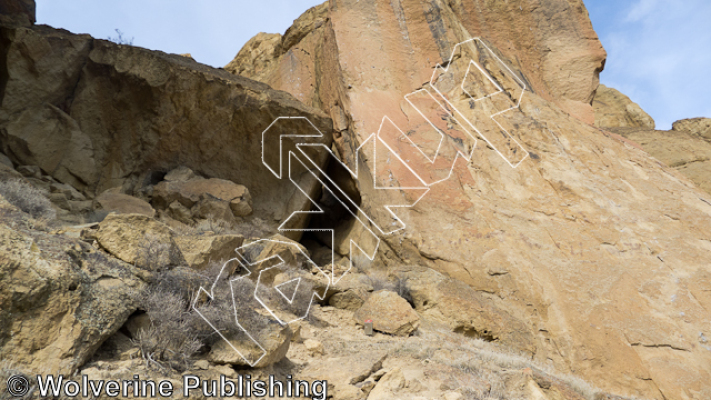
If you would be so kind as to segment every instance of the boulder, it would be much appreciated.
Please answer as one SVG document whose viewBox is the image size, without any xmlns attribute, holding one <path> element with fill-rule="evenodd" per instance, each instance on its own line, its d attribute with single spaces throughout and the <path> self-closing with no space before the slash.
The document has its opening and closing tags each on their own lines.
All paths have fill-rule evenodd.
<svg viewBox="0 0 711 400">
<path fill-rule="evenodd" d="M 172 170 L 165 175 L 164 180 L 170 182 L 178 181 L 183 182 L 188 181 L 194 179 L 199 179 L 200 177 L 187 167 L 182 166 Z"/>
<path fill-rule="evenodd" d="M 672 124 L 672 131 L 680 131 L 687 132 L 700 137 L 709 142 L 711 142 L 711 118 L 694 118 L 690 119 L 686 119 L 677 121 Z"/>
<path fill-rule="evenodd" d="M 642 108 L 616 89 L 600 84 L 596 92 L 593 103 L 595 115 L 595 120 L 594 125 L 601 128 L 643 128 L 653 130 L 655 127 L 655 122 Z"/>
<path fill-rule="evenodd" d="M 129 214 L 140 214 L 152 218 L 155 216 L 156 212 L 149 203 L 144 200 L 129 195 L 116 192 L 112 190 L 108 190 L 97 196 L 96 200 L 103 210 L 120 213 Z"/>
<path fill-rule="evenodd" d="M 193 222 L 191 210 L 182 205 L 179 201 L 176 200 L 171 203 L 165 211 L 168 217 L 185 224 L 189 225 Z"/>
<path fill-rule="evenodd" d="M 132 264 L 154 271 L 170 265 L 177 265 L 185 261 L 182 256 L 178 247 L 173 239 L 173 232 L 164 224 L 141 214 L 122 214 L 110 213 L 99 225 L 99 229 L 94 233 L 94 237 L 100 246 L 115 257 Z"/>
<path fill-rule="evenodd" d="M 279 51 L 282 38 L 281 34 L 273 34 L 261 32 L 249 40 L 242 48 L 234 59 L 223 68 L 228 71 L 237 75 L 249 76 L 259 81 L 262 74 L 270 72 L 272 63 L 275 63 L 280 55 Z M 248 67 L 249 71 L 245 71 Z"/>
<path fill-rule="evenodd" d="M 245 246 L 244 252 L 244 256 L 247 261 L 254 264 L 252 273 L 258 275 L 260 271 L 284 262 L 283 267 L 271 274 L 262 277 L 267 283 L 271 283 L 275 276 L 280 273 L 292 269 L 296 270 L 306 266 L 310 269 L 307 256 L 309 256 L 308 250 L 298 242 L 289 239 L 279 234 L 275 234 L 267 239 L 254 241 Z"/>
<path fill-rule="evenodd" d="M 243 217 L 252 213 L 251 202 L 251 197 L 247 188 L 229 181 L 215 178 L 209 179 L 194 178 L 190 180 L 177 180 L 177 172 L 171 179 L 158 183 L 153 190 L 153 202 L 158 207 L 171 209 L 171 216 L 176 215 L 178 220 L 184 219 L 184 211 L 178 210 L 178 206 L 172 203 L 177 202 L 186 209 L 191 209 L 191 217 L 201 219 L 214 218 L 234 223 L 234 217 Z"/>
<path fill-rule="evenodd" d="M 365 320 L 372 320 L 374 330 L 398 336 L 408 336 L 419 327 L 420 318 L 407 301 L 392 291 L 386 290 L 381 290 L 373 293 L 355 313 L 354 318 L 357 323 L 363 325 Z"/>
<path fill-rule="evenodd" d="M 0 209 L 7 211 L 0 225 L 0 294 L 0 359 L 12 361 L 15 366 L 31 371 L 50 371 L 67 375 L 73 373 L 93 355 L 102 342 L 118 330 L 137 306 L 135 295 L 145 287 L 141 272 L 132 266 L 106 256 L 81 245 L 79 241 L 36 231 L 29 235 L 4 224 L 14 219 L 11 206 L 0 197 Z"/>
<path fill-rule="evenodd" d="M 367 297 L 367 291 L 361 291 L 350 289 L 345 291 L 336 293 L 332 295 L 329 299 L 329 305 L 341 309 L 356 311 L 362 307 Z"/>
<path fill-rule="evenodd" d="M 231 346 L 223 340 L 219 340 L 212 347 L 208 356 L 208 360 L 217 364 L 229 364 L 235 366 L 252 366 L 256 368 L 260 368 L 268 366 L 281 361 L 286 355 L 290 347 L 292 332 L 288 325 L 280 326 L 277 324 L 270 324 L 268 328 L 259 332 L 258 336 L 255 338 L 261 347 L 256 346 L 250 340 L 230 340 Z M 232 346 L 234 346 L 244 357 L 240 356 Z"/>
<path fill-rule="evenodd" d="M 308 339 L 303 342 L 303 343 L 305 347 L 311 354 L 315 355 L 317 354 L 322 355 L 324 351 L 323 344 L 320 342 L 316 340 L 312 339 Z"/>
<path fill-rule="evenodd" d="M 226 261 L 236 256 L 236 249 L 242 245 L 244 238 L 239 235 L 216 235 L 212 236 L 178 236 L 173 239 L 189 266 L 195 269 L 200 270 L 208 266 L 209 262 L 213 261 L 218 263 Z"/>
<path fill-rule="evenodd" d="M 595 120 L 591 104 L 599 82 L 599 73 L 603 68 L 606 54 L 593 28 L 582 0 L 577 0 L 572 4 L 563 0 L 537 0 L 529 4 L 499 3 L 480 8 L 462 0 L 450 1 L 444 7 L 428 0 L 421 0 L 414 4 L 394 6 L 372 0 L 331 5 L 327 2 L 312 8 L 301 15 L 282 37 L 261 33 L 248 42 L 225 68 L 235 73 L 264 82 L 275 88 L 286 91 L 308 104 L 316 106 L 322 103 L 335 122 L 341 118 L 338 103 L 359 108 L 381 103 L 377 101 L 351 104 L 332 101 L 339 95 L 334 92 L 349 88 L 363 89 L 377 84 L 381 89 L 398 85 L 389 76 L 415 74 L 411 79 L 419 85 L 429 80 L 434 65 L 448 59 L 455 44 L 472 37 L 483 37 L 508 58 L 514 60 L 531 85 L 545 98 L 553 101 L 567 112 L 588 123 Z M 366 47 L 358 46 L 365 40 L 384 46 Z M 342 86 L 335 77 L 338 73 L 348 77 Z M 389 28 L 375 31 L 368 29 L 374 24 Z M 373 100 L 388 90 L 373 94 Z M 361 35 L 368 31 L 367 39 Z M 372 124 L 379 124 L 379 117 Z"/>
</svg>

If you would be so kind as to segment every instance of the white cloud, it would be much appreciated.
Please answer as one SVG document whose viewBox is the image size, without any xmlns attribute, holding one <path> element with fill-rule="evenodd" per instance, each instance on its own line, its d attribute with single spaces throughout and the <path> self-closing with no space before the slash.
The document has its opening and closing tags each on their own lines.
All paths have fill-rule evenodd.
<svg viewBox="0 0 711 400">
<path fill-rule="evenodd" d="M 711 69 L 711 30 L 708 23 L 711 18 L 711 3 L 705 0 L 688 0 L 673 2 L 664 2 L 656 0 L 640 0 L 627 10 L 617 9 L 617 23 L 595 24 L 604 28 L 598 32 L 602 41 L 608 52 L 608 61 L 601 77 L 603 83 L 618 88 L 640 104 L 656 121 L 658 129 L 669 129 L 675 120 L 699 116 L 711 116 L 711 78 L 708 73 Z M 616 18 L 607 14 L 605 18 Z"/>
</svg>

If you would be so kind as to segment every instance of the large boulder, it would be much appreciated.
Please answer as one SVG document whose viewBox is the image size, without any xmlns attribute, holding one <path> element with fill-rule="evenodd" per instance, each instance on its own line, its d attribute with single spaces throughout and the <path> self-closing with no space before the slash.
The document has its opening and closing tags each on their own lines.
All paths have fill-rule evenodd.
<svg viewBox="0 0 711 400">
<path fill-rule="evenodd" d="M 170 228 L 162 223 L 142 214 L 124 214 L 110 213 L 99 225 L 99 229 L 92 234 L 100 246 L 115 257 L 129 263 L 154 271 L 170 265 L 177 265 L 185 261 L 173 238 L 174 234 Z"/>
<path fill-rule="evenodd" d="M 373 321 L 373 329 L 379 331 L 398 336 L 408 336 L 419 327 L 420 318 L 407 301 L 394 292 L 387 290 L 381 290 L 373 293 L 365 302 L 354 314 L 354 320 L 358 323 L 362 325 L 368 320 Z"/>
<path fill-rule="evenodd" d="M 93 355 L 103 341 L 118 330 L 137 306 L 136 296 L 145 286 L 143 272 L 130 265 L 110 258 L 78 241 L 64 237 L 12 228 L 6 225 L 18 217 L 19 213 L 0 197 L 0 208 L 4 216 L 0 225 L 0 290 L 0 359 L 11 361 L 15 367 L 28 371 L 72 374 Z"/>
<path fill-rule="evenodd" d="M 230 259 L 236 257 L 236 250 L 242 245 L 244 238 L 240 235 L 229 235 L 179 236 L 175 237 L 174 240 L 189 266 L 198 270 L 204 269 L 211 261 L 219 263 Z"/>
<path fill-rule="evenodd" d="M 598 88 L 594 97 L 593 106 L 595 114 L 595 126 L 603 128 L 643 128 L 653 130 L 655 127 L 655 122 L 639 105 L 635 103 L 625 95 L 617 90 L 601 84 Z"/>
<path fill-rule="evenodd" d="M 136 197 L 117 192 L 116 190 L 110 189 L 97 196 L 96 201 L 102 209 L 111 212 L 130 214 L 141 214 L 150 218 L 154 217 L 156 213 L 149 203 Z"/>
<path fill-rule="evenodd" d="M 397 85 L 404 84 L 393 76 L 408 76 L 419 85 L 429 80 L 434 65 L 448 59 L 455 44 L 472 37 L 485 37 L 508 58 L 516 61 L 516 65 L 540 95 L 555 102 L 566 111 L 590 124 L 595 120 L 591 103 L 598 85 L 606 54 L 594 30 L 582 1 L 540 0 L 524 4 L 499 2 L 480 7 L 461 0 L 445 2 L 422 0 L 413 3 L 393 5 L 372 0 L 356 2 L 348 1 L 326 2 L 307 11 L 280 37 L 262 34 L 251 39 L 225 68 L 232 72 L 268 83 L 275 88 L 287 91 L 307 104 L 323 107 L 335 121 L 343 118 L 340 109 L 348 104 L 336 102 L 334 91 L 344 90 L 332 74 L 345 73 L 351 88 Z M 369 29 L 373 25 L 382 26 L 379 30 Z M 371 100 L 379 98 L 378 89 Z M 363 46 L 365 42 L 378 45 Z M 365 104 L 383 104 L 373 101 Z M 398 64 L 397 70 L 389 67 Z"/>
</svg>

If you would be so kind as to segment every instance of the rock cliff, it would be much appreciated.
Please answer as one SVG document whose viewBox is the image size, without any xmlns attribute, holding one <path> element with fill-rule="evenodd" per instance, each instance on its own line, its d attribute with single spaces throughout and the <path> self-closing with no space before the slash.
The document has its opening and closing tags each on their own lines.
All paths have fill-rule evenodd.
<svg viewBox="0 0 711 400">
<path fill-rule="evenodd" d="M 460 325 L 458 330 L 505 343 L 537 359 L 581 375 L 604 388 L 631 395 L 660 399 L 702 398 L 711 395 L 707 325 L 709 301 L 707 294 L 711 199 L 675 171 L 659 163 L 635 143 L 584 124 L 593 122 L 591 104 L 605 56 L 581 1 L 489 2 L 432 1 L 331 1 L 306 12 L 283 36 L 259 35 L 252 39 L 226 69 L 270 84 L 331 115 L 337 132 L 335 144 L 345 164 L 368 172 L 357 175 L 361 210 L 374 215 L 386 204 L 416 203 L 414 207 L 397 213 L 407 227 L 400 234 L 379 236 L 384 242 L 378 260 L 393 269 L 424 265 L 465 283 L 476 291 L 470 299 L 486 311 Z M 479 127 L 477 146 L 449 116 L 444 142 L 431 141 L 408 100 L 422 89 L 444 94 L 459 120 L 467 119 Z M 392 153 L 386 161 L 362 153 L 375 134 L 387 142 Z M 469 59 L 475 60 L 492 82 L 471 74 Z M 407 187 L 419 187 L 413 173 L 431 190 L 417 203 L 422 193 Z M 438 121 L 435 104 L 422 115 L 430 121 Z M 395 188 L 400 191 L 375 190 L 373 182 Z M 434 77 L 433 68 L 439 63 L 448 69 Z M 473 148 L 470 162 L 457 157 Z M 486 119 L 498 111 L 498 127 Z M 469 94 L 459 81 L 481 93 Z M 492 97 L 498 87 L 508 98 Z M 482 40 L 454 46 L 478 35 Z"/>
<path fill-rule="evenodd" d="M 118 44 L 35 24 L 32 1 L 3 2 L 0 36 L 0 349 L 2 379 L 12 371 L 79 373 L 94 379 L 132 379 L 133 374 L 177 380 L 186 372 L 215 380 L 220 374 L 328 379 L 331 397 L 350 400 L 408 398 L 530 398 L 544 400 L 619 400 L 626 396 L 662 400 L 711 399 L 710 293 L 711 281 L 711 198 L 676 170 L 644 152 L 645 144 L 593 126 L 593 101 L 605 55 L 580 0 L 489 1 L 429 0 L 333 0 L 308 10 L 283 34 L 259 34 L 249 41 L 225 70 L 210 68 L 185 57 Z M 276 288 L 266 303 L 289 302 L 278 318 L 304 316 L 296 306 L 306 304 L 311 315 L 287 326 L 257 305 L 257 294 Z M 676 123 L 675 131 L 699 142 L 708 139 L 708 120 Z M 264 346 L 256 346 L 235 328 L 233 315 L 251 330 Z M 240 340 L 238 355 L 215 332 Z M 362 319 L 375 319 L 373 336 L 365 336 Z M 678 158 L 698 156 L 685 147 Z"/>
<path fill-rule="evenodd" d="M 312 141 L 329 144 L 331 140 L 332 122 L 320 111 L 307 107 L 286 93 L 273 90 L 266 85 L 197 63 L 188 58 L 114 43 L 43 26 L 6 26 L 0 30 L 3 73 L 0 77 L 0 147 L 14 164 L 39 166 L 41 173 L 61 183 L 70 185 L 90 199 L 108 189 L 117 188 L 125 193 L 150 198 L 153 185 L 161 181 L 165 174 L 179 166 L 188 167 L 205 176 L 230 180 L 248 187 L 256 205 L 251 218 L 260 218 L 275 226 L 293 211 L 307 207 L 306 197 L 294 187 L 284 185 L 263 167 L 261 156 L 262 132 L 277 116 L 304 115 L 323 132 L 323 136 Z M 312 196 L 319 189 L 304 180 L 303 186 Z"/>
</svg>

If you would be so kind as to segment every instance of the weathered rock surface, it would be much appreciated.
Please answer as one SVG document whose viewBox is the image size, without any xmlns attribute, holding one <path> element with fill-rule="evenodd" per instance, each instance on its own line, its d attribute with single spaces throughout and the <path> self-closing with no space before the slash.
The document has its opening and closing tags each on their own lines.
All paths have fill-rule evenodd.
<svg viewBox="0 0 711 400">
<path fill-rule="evenodd" d="M 653 130 L 655 127 L 655 122 L 639 105 L 635 103 L 622 93 L 615 89 L 601 84 L 598 88 L 593 101 L 593 106 L 595 114 L 595 126 L 602 128 L 643 128 Z"/>
<path fill-rule="evenodd" d="M 17 163 L 22 164 L 39 166 L 43 172 L 77 188 L 84 189 L 88 183 L 94 182 L 97 178 L 92 144 L 88 136 L 83 133 L 76 122 L 68 115 L 60 109 L 49 104 L 44 104 L 38 107 L 28 108 L 21 113 L 18 118 L 10 122 L 0 135 L 5 153 L 13 156 Z"/>
<path fill-rule="evenodd" d="M 691 120 L 676 121 L 675 125 L 676 129 L 665 131 L 631 128 L 606 128 L 616 133 L 639 144 L 647 152 L 666 165 L 682 174 L 707 193 L 711 193 L 711 131 L 707 124 L 703 123 L 709 119 L 700 119 L 692 123 L 686 122 Z"/>
<path fill-rule="evenodd" d="M 236 256 L 236 249 L 242 245 L 244 238 L 239 235 L 215 235 L 213 236 L 179 236 L 174 238 L 175 243 L 180 250 L 188 265 L 195 269 L 200 270 L 208 266 L 210 261 L 220 263 L 228 260 Z"/>
<path fill-rule="evenodd" d="M 110 213 L 99 225 L 99 229 L 93 234 L 100 246 L 115 257 L 128 263 L 152 270 L 156 270 L 171 265 L 178 265 L 184 260 L 178 246 L 173 239 L 174 235 L 170 228 L 160 222 L 141 214 L 122 214 Z"/>
<path fill-rule="evenodd" d="M 503 329 L 493 336 L 500 343 L 579 375 L 606 390 L 658 400 L 711 397 L 711 354 L 698 337 L 707 337 L 710 299 L 705 293 L 707 268 L 711 261 L 711 198 L 671 169 L 663 166 L 632 142 L 584 124 L 561 111 L 556 105 L 586 122 L 594 122 L 591 104 L 604 54 L 580 1 L 545 0 L 524 4 L 514 2 L 490 4 L 452 1 L 375 2 L 362 1 L 331 1 L 305 14 L 279 42 L 265 39 L 253 45 L 258 61 L 238 69 L 329 113 L 339 134 L 334 143 L 340 158 L 353 170 L 358 167 L 357 185 L 361 210 L 382 228 L 394 223 L 384 206 L 416 203 L 428 182 L 430 191 L 410 210 L 396 210 L 406 227 L 394 235 L 377 234 L 383 241 L 378 261 L 394 268 L 409 263 L 432 268 L 471 287 L 481 296 L 461 307 L 468 314 L 506 315 L 499 323 L 476 318 L 467 329 L 457 315 L 442 315 L 442 321 L 463 326 L 461 332 L 482 336 L 481 323 L 499 329 L 511 320 L 528 340 L 520 341 Z M 452 105 L 487 138 L 475 145 L 443 110 L 425 109 L 424 115 L 445 133 L 441 149 L 430 145 L 442 136 L 426 136 L 423 121 L 403 97 L 423 88 L 431 92 L 438 87 Z M 385 115 L 405 134 L 383 129 L 381 137 L 393 151 L 372 157 L 372 133 L 378 133 Z M 478 34 L 483 40 L 462 45 L 445 72 L 430 82 L 434 65 L 448 61 L 455 45 Z M 485 97 L 496 91 L 489 80 L 467 73 L 473 59 L 507 94 Z M 461 301 L 446 285 L 427 298 L 433 301 Z M 508 131 L 508 139 L 489 116 L 514 106 L 495 120 Z M 468 96 L 458 89 L 463 78 L 472 91 Z M 473 149 L 470 162 L 454 158 Z M 400 190 L 375 190 L 375 183 Z M 523 84 L 526 88 L 519 107 L 515 108 Z M 251 51 L 244 50 L 239 60 L 247 60 Z M 281 54 L 270 63 L 267 54 Z M 346 241 L 332 245 L 342 250 Z"/>
<path fill-rule="evenodd" d="M 332 122 L 320 111 L 303 105 L 287 93 L 274 90 L 263 84 L 200 64 L 188 58 L 114 43 L 43 26 L 19 27 L 5 25 L 1 31 L 0 65 L 8 66 L 0 84 L 4 89 L 0 101 L 0 148 L 15 164 L 35 163 L 56 179 L 89 193 L 100 193 L 109 188 L 122 187 L 125 194 L 144 192 L 167 172 L 181 165 L 194 170 L 198 175 L 237 182 L 248 188 L 255 208 L 253 214 L 275 227 L 295 211 L 309 206 L 310 202 L 294 185 L 285 184 L 262 165 L 262 132 L 275 119 L 282 116 L 307 116 L 324 135 L 306 140 L 331 145 Z M 319 189 L 303 168 L 294 166 L 293 176 L 311 196 Z M 296 122 L 275 127 L 270 133 L 275 139 L 283 134 L 307 130 Z M 293 149 L 290 138 L 283 138 L 285 152 Z M 298 228 L 306 223 L 306 219 L 294 219 L 290 222 Z M 238 214 L 248 213 L 246 208 L 238 207 Z"/>
<path fill-rule="evenodd" d="M 499 303 L 484 294 L 457 280 L 449 278 L 432 270 L 424 270 L 416 268 L 406 273 L 408 288 L 417 311 L 430 320 L 439 322 L 448 326 L 453 332 L 457 332 L 473 338 L 477 338 L 490 341 L 500 341 L 506 343 L 517 343 L 516 348 L 523 352 L 533 354 L 536 350 L 530 326 L 508 313 Z"/>
<path fill-rule="evenodd" d="M 33 24 L 36 20 L 36 6 L 34 0 L 7 0 L 0 3 L 0 20 L 4 23 L 7 21 L 13 20 L 25 24 Z"/>
<path fill-rule="evenodd" d="M 70 374 L 89 359 L 104 340 L 118 330 L 137 306 L 135 296 L 145 285 L 141 272 L 130 265 L 110 259 L 99 252 L 82 246 L 80 241 L 24 229 L 20 225 L 9 226 L 22 216 L 0 196 L 0 279 L 0 359 L 29 370 L 50 373 Z"/>
<path fill-rule="evenodd" d="M 153 189 L 153 202 L 157 207 L 169 210 L 172 217 L 179 220 L 202 219 L 209 219 L 214 218 L 233 223 L 236 217 L 246 217 L 252 213 L 252 202 L 250 194 L 247 188 L 227 180 L 213 178 L 211 179 L 194 178 L 186 181 L 180 180 L 164 181 L 157 184 Z"/>
<path fill-rule="evenodd" d="M 690 119 L 686 119 L 674 122 L 672 126 L 672 130 L 677 131 L 687 132 L 700 137 L 707 141 L 711 142 L 711 118 L 694 118 Z"/>
<path fill-rule="evenodd" d="M 245 361 L 245 358 L 249 360 L 254 364 L 253 367 L 258 368 L 268 366 L 280 361 L 285 357 L 290 347 L 292 332 L 289 326 L 277 327 L 273 327 L 260 332 L 256 338 L 262 348 L 254 345 L 248 340 L 230 341 L 244 357 L 239 354 L 229 345 L 224 341 L 218 341 L 212 348 L 208 356 L 209 361 L 219 364 L 228 364 L 238 366 L 250 366 L 250 362 Z"/>
<path fill-rule="evenodd" d="M 428 81 L 434 65 L 450 58 L 453 44 L 478 35 L 485 38 L 516 64 L 539 95 L 548 100 L 552 100 L 566 111 L 589 123 L 595 119 L 591 105 L 599 81 L 598 74 L 602 70 L 606 54 L 593 29 L 582 1 L 538 0 L 527 4 L 498 2 L 484 5 L 472 4 L 459 0 L 444 2 L 427 0 L 411 2 L 341 1 L 324 3 L 305 12 L 280 39 L 276 35 L 260 34 L 248 42 L 226 69 L 267 83 L 275 88 L 287 91 L 306 103 L 324 109 L 337 122 L 344 104 L 335 104 L 334 91 L 343 89 L 338 81 L 330 78 L 341 71 L 348 76 L 348 84 L 357 88 L 367 85 L 384 88 L 403 85 L 394 76 L 405 77 L 418 84 Z M 367 100 L 377 100 L 377 93 Z M 391 69 L 389 65 L 398 65 L 399 69 Z"/>
<path fill-rule="evenodd" d="M 156 213 L 149 203 L 144 200 L 112 190 L 108 190 L 99 195 L 96 200 L 103 210 L 129 214 L 141 214 L 150 218 L 154 217 Z"/>
<path fill-rule="evenodd" d="M 378 331 L 400 336 L 408 336 L 419 327 L 420 318 L 407 301 L 394 292 L 386 290 L 381 290 L 371 294 L 362 306 L 354 314 L 354 318 L 357 323 L 362 324 L 367 320 L 373 320 L 373 329 Z"/>
<path fill-rule="evenodd" d="M 310 364 L 302 373 L 305 378 L 316 380 L 326 380 L 331 388 L 329 388 L 329 394 L 333 393 L 334 398 L 351 399 L 363 399 L 367 398 L 367 394 L 365 394 L 355 386 L 365 380 L 377 371 L 381 369 L 383 362 L 387 357 L 387 352 L 368 349 L 361 349 L 358 353 L 358 357 L 343 356 L 337 357 L 329 357 Z"/>
</svg>

